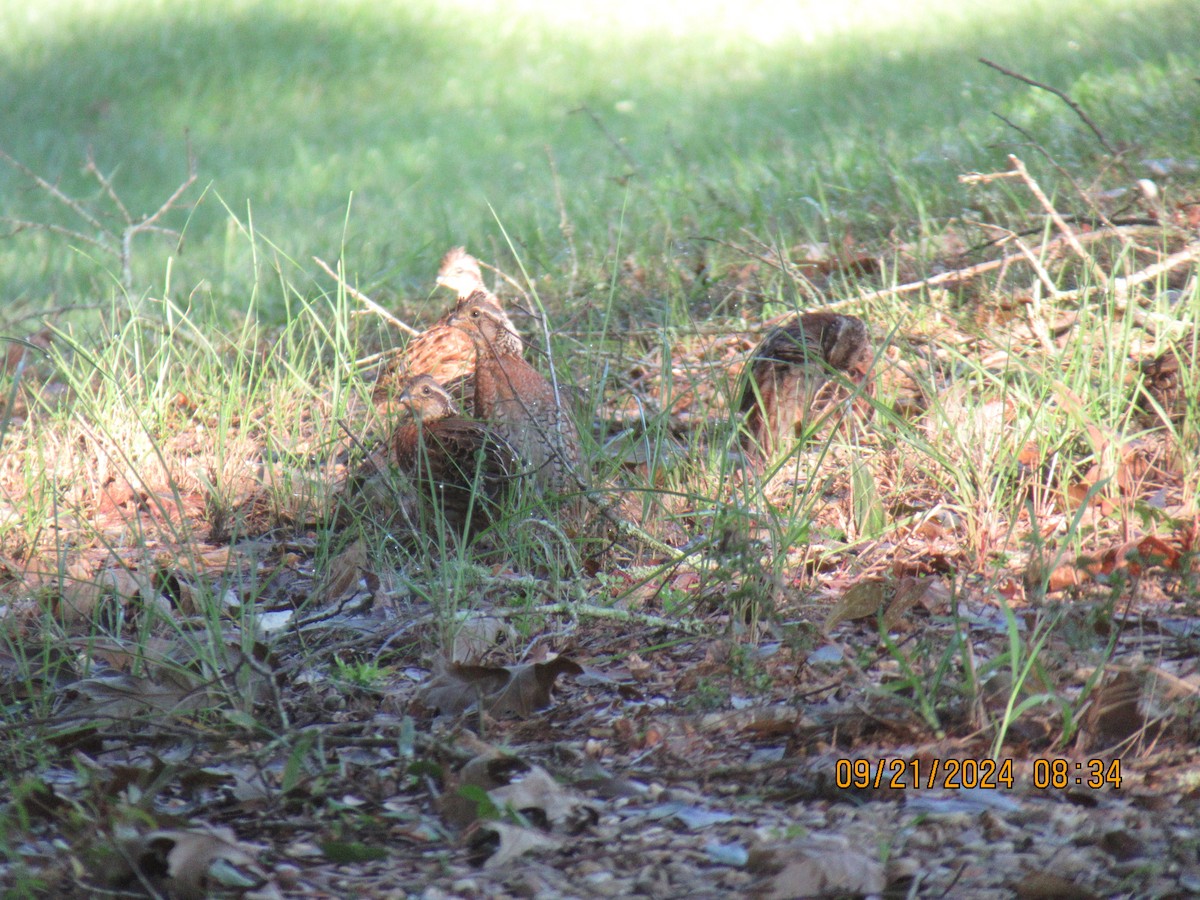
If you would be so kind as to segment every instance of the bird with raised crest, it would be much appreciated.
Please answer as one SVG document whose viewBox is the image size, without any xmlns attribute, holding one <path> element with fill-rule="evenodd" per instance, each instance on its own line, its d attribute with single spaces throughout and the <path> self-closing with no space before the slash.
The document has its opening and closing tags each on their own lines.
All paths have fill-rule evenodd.
<svg viewBox="0 0 1200 900">
<path fill-rule="evenodd" d="M 525 361 L 506 330 L 504 319 L 484 294 L 476 292 L 456 308 L 448 323 L 470 337 L 475 347 L 474 410 L 476 415 L 486 420 L 520 452 L 532 476 L 543 491 L 565 493 L 578 487 L 580 444 L 577 429 L 561 399 L 561 394 L 543 375 Z"/>
<path fill-rule="evenodd" d="M 454 291 L 457 299 L 461 301 L 480 290 L 490 294 L 485 285 L 478 260 L 467 252 L 463 246 L 453 248 L 444 255 L 440 263 L 437 279 L 437 285 Z M 491 294 L 498 306 L 499 301 Z"/>
<path fill-rule="evenodd" d="M 447 389 L 458 402 L 469 408 L 474 393 L 472 381 L 475 363 L 474 343 L 463 332 L 448 325 L 452 308 L 427 329 L 411 339 L 400 355 L 383 368 L 378 377 L 373 392 L 373 399 L 378 406 L 392 408 L 403 384 L 414 375 L 428 374 Z M 484 283 L 478 261 L 461 247 L 456 247 L 445 254 L 440 265 L 437 284 L 455 291 L 457 307 L 476 295 L 485 297 L 502 323 L 511 346 L 515 346 L 517 355 L 521 353 L 521 338 L 495 294 L 489 291 Z"/>
<path fill-rule="evenodd" d="M 746 364 L 739 409 L 745 416 L 743 446 L 749 455 L 761 461 L 769 459 L 807 434 L 814 424 L 853 395 L 855 413 L 867 419 L 872 411 L 870 398 L 873 394 L 871 372 L 874 355 L 864 323 L 856 317 L 824 312 L 803 314 L 767 333 Z"/>
<path fill-rule="evenodd" d="M 412 498 L 401 498 L 401 504 L 411 518 L 430 514 L 441 516 L 454 532 L 474 534 L 493 522 L 508 493 L 522 473 L 522 464 L 515 449 L 501 435 L 480 421 L 462 416 L 451 394 L 427 374 L 410 378 L 401 389 L 397 402 L 406 415 L 387 439 L 387 460 L 403 478 L 402 488 L 411 486 L 419 502 L 404 502 Z"/>
</svg>

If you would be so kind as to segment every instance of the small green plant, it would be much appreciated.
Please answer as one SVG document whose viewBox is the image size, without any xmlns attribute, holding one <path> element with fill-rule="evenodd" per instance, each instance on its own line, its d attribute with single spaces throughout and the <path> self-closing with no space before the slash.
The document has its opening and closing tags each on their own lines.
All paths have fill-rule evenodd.
<svg viewBox="0 0 1200 900">
<path fill-rule="evenodd" d="M 378 690 L 384 685 L 390 676 L 390 669 L 368 660 L 355 660 L 347 661 L 336 655 L 333 660 L 334 666 L 333 675 L 337 681 L 353 687 L 369 690 Z"/>
</svg>

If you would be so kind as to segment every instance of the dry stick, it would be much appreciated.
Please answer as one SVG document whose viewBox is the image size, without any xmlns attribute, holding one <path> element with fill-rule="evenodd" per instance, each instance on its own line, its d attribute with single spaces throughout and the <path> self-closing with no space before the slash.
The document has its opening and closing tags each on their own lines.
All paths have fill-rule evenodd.
<svg viewBox="0 0 1200 900">
<path fill-rule="evenodd" d="M 44 180 L 32 170 L 2 150 L 0 150 L 0 159 L 19 171 L 31 180 L 42 190 L 61 203 L 69 208 L 88 224 L 103 234 L 109 234 L 108 230 L 100 220 L 88 212 L 79 202 L 65 194 L 54 185 Z M 105 246 L 101 241 L 90 239 L 83 235 L 78 236 L 98 246 Z"/>
<path fill-rule="evenodd" d="M 103 174 L 96 165 L 89 149 L 86 170 L 94 176 L 120 213 L 126 224 L 120 236 L 119 258 L 122 266 L 122 284 L 128 290 L 132 290 L 132 240 L 138 233 L 157 233 L 179 238 L 179 232 L 156 224 L 159 219 L 173 209 L 181 197 L 197 180 L 196 164 L 189 137 L 187 144 L 188 169 L 186 178 L 155 212 L 136 221 L 118 197 L 110 177 Z"/>
<path fill-rule="evenodd" d="M 1108 277 L 1085 249 L 1073 230 L 1053 205 L 1038 183 L 1028 172 L 1023 162 L 1016 156 L 1011 154 L 1007 157 L 1014 169 L 1020 176 L 1072 248 L 1082 259 L 1101 288 L 1108 287 Z"/>
<path fill-rule="evenodd" d="M 411 336 L 419 335 L 420 331 L 395 317 L 380 305 L 345 282 L 344 278 L 318 257 L 314 256 L 313 261 L 344 288 L 348 295 L 365 306 L 372 312 Z"/>
<path fill-rule="evenodd" d="M 1114 279 L 1112 286 L 1116 310 L 1121 311 L 1127 309 L 1130 289 L 1144 283 L 1152 280 L 1186 263 L 1193 261 L 1200 261 L 1200 241 L 1195 241 L 1162 260 L 1128 276 Z M 1095 285 L 1061 293 L 1058 299 L 1065 300 L 1077 300 L 1087 298 L 1098 291 Z"/>
<path fill-rule="evenodd" d="M 984 224 L 984 228 L 1004 234 L 1000 242 L 1001 246 L 1005 243 L 1013 243 L 1033 269 L 1039 280 L 1053 298 L 1057 298 L 1060 292 L 1046 269 L 1023 241 L 1013 231 L 997 226 Z"/>
<path fill-rule="evenodd" d="M 863 293 L 818 308 L 823 311 L 836 311 L 861 303 L 890 298 L 945 284 L 970 280 L 1010 264 L 1012 260 L 1008 256 L 941 273 L 928 278 Z M 1113 280 L 1115 289 L 1120 291 L 1152 279 L 1162 273 L 1175 268 L 1200 253 L 1200 246 L 1193 244 L 1153 266 L 1127 277 Z M 960 175 L 961 183 L 985 183 L 1003 179 L 1021 177 L 1018 172 Z M 1072 300 L 1095 293 L 1095 287 L 1059 293 L 1058 299 Z M 1082 243 L 1099 240 L 1109 236 L 1108 231 L 1095 231 L 1074 237 Z M 767 319 L 761 327 L 769 327 L 792 317 L 795 313 L 789 312 Z M 703 238 L 727 246 L 754 258 L 762 258 L 747 250 L 717 239 Z M 1046 243 L 1048 249 L 1067 241 L 1064 236 Z M 763 260 L 777 269 L 776 262 Z"/>
<path fill-rule="evenodd" d="M 1061 90 L 1006 68 L 986 58 L 980 57 L 979 62 L 1005 75 L 1037 88 L 1048 92 L 1058 97 L 1076 114 L 1093 133 L 1104 148 L 1115 160 L 1125 168 L 1120 162 L 1120 154 L 1107 140 L 1103 134 L 1078 103 Z"/>
<path fill-rule="evenodd" d="M 37 187 L 68 208 L 87 224 L 98 232 L 99 236 L 91 236 L 63 226 L 8 218 L 4 219 L 18 230 L 38 229 L 87 243 L 117 257 L 122 269 L 121 284 L 127 290 L 132 290 L 132 240 L 139 233 L 159 233 L 178 238 L 179 232 L 156 224 L 162 216 L 174 209 L 180 198 L 197 180 L 195 157 L 188 142 L 188 171 L 185 179 L 155 212 L 136 220 L 118 196 L 110 177 L 104 175 L 97 167 L 89 150 L 85 170 L 95 177 L 105 194 L 115 206 L 126 226 L 119 235 L 113 231 L 79 201 L 71 197 L 1 149 L 0 158 L 29 178 Z"/>
<path fill-rule="evenodd" d="M 1116 225 L 1098 204 L 1088 199 L 1087 193 L 1070 172 L 1056 161 L 1045 148 L 1040 145 L 1028 131 L 1002 115 L 993 111 L 993 115 L 1026 139 L 1030 146 L 1039 152 L 1071 185 L 1075 190 L 1086 202 L 1096 216 L 1122 243 L 1127 248 L 1131 247 L 1132 241 Z M 1159 214 L 1155 220 L 1155 224 L 1162 222 L 1165 217 Z"/>
<path fill-rule="evenodd" d="M 1047 353 L 1056 353 L 1057 349 L 1052 340 L 1042 313 L 1041 302 L 1041 292 L 1035 287 L 1030 292 L 1030 301 L 1026 306 L 1026 318 L 1031 331 Z M 1036 273 L 1040 283 L 1048 292 L 1052 299 L 1057 299 L 1059 295 L 1057 287 L 1041 262 L 1015 233 L 997 226 L 987 225 L 989 229 L 1006 233 L 1000 244 L 1011 242 L 1015 244 L 1022 255 Z"/>
</svg>

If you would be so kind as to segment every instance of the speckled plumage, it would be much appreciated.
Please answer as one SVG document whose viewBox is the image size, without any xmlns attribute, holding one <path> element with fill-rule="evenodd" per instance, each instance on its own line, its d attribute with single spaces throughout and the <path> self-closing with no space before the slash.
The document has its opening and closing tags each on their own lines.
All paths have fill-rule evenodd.
<svg viewBox="0 0 1200 900">
<path fill-rule="evenodd" d="M 425 508 L 440 516 L 457 532 L 476 532 L 490 524 L 506 493 L 521 473 L 521 463 L 513 447 L 485 423 L 462 416 L 449 393 L 431 377 L 422 374 L 406 381 L 397 402 L 409 415 L 395 427 L 387 442 L 388 461 L 412 486 Z"/>
<path fill-rule="evenodd" d="M 519 451 L 542 490 L 563 493 L 574 489 L 580 450 L 579 436 L 575 424 L 551 384 L 516 352 L 506 336 L 503 321 L 487 298 L 477 294 L 458 307 L 449 322 L 472 338 L 477 353 L 474 400 L 475 414 L 485 419 Z"/>
<path fill-rule="evenodd" d="M 866 418 L 872 409 L 868 399 L 873 393 L 870 375 L 874 356 L 864 323 L 856 317 L 818 312 L 803 315 L 769 332 L 755 349 L 746 365 L 739 410 L 746 415 L 744 445 L 753 455 L 769 458 L 802 436 L 809 427 L 838 403 L 845 400 L 858 385 L 863 386 L 855 409 Z"/>
<path fill-rule="evenodd" d="M 473 377 L 476 355 L 473 341 L 460 330 L 449 326 L 448 321 L 454 310 L 475 298 L 482 297 L 493 307 L 493 312 L 502 323 L 507 346 L 519 356 L 522 350 L 521 338 L 497 297 L 485 287 L 478 262 L 461 247 L 456 247 L 443 256 L 437 280 L 438 285 L 454 290 L 456 294 L 456 306 L 443 315 L 429 328 L 412 338 L 402 352 L 382 369 L 372 393 L 376 405 L 391 407 L 403 384 L 411 377 L 422 374 L 429 375 L 446 388 L 457 402 L 469 408 L 474 394 Z"/>
<path fill-rule="evenodd" d="M 1187 385 L 1195 385 L 1196 371 L 1196 356 L 1193 338 L 1187 337 L 1174 347 L 1169 347 L 1157 356 L 1143 361 L 1140 365 L 1142 380 L 1142 394 L 1138 398 L 1138 405 L 1151 423 L 1161 423 L 1164 418 L 1169 422 L 1179 422 L 1186 416 L 1188 395 Z"/>
</svg>

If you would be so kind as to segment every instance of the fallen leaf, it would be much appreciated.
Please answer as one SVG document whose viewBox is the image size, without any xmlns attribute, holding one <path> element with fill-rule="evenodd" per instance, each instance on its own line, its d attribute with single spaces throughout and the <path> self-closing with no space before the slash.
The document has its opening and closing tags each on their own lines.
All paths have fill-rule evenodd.
<svg viewBox="0 0 1200 900">
<path fill-rule="evenodd" d="M 533 829 L 503 822 L 492 821 L 480 825 L 469 842 L 472 850 L 472 859 L 479 865 L 481 861 L 484 869 L 498 868 L 534 850 L 556 850 L 564 843 L 562 838 Z"/>
<path fill-rule="evenodd" d="M 471 614 L 461 622 L 454 636 L 451 658 L 454 663 L 468 663 L 481 658 L 489 651 L 516 635 L 515 630 L 507 620 L 498 616 L 483 614 Z"/>
<path fill-rule="evenodd" d="M 559 674 L 582 674 L 583 668 L 567 657 L 558 657 L 548 662 L 510 667 L 497 667 L 451 664 L 432 678 L 421 690 L 420 698 L 424 705 L 444 715 L 455 715 L 474 707 L 478 702 L 490 714 L 497 717 L 515 716 L 525 717 L 550 705 L 553 686 Z"/>
<path fill-rule="evenodd" d="M 1086 746 L 1094 748 L 1106 747 L 1121 743 L 1139 732 L 1147 724 L 1140 707 L 1143 690 L 1142 679 L 1137 672 L 1130 671 L 1120 671 L 1105 678 L 1098 687 L 1085 716 L 1082 740 Z"/>
<path fill-rule="evenodd" d="M 852 847 L 845 837 L 838 835 L 812 835 L 795 841 L 766 845 L 751 849 L 747 866 L 749 872 L 768 876 L 751 888 L 752 896 L 765 900 L 789 900 L 793 898 L 835 895 L 866 895 L 882 893 L 886 885 L 883 867 L 878 859 Z"/>
<path fill-rule="evenodd" d="M 882 623 L 885 631 L 893 631 L 911 609 L 920 604 L 931 611 L 944 605 L 949 600 L 949 591 L 940 577 L 919 577 L 905 576 L 900 579 L 894 596 L 883 615 Z"/>
<path fill-rule="evenodd" d="M 1018 900 L 1095 900 L 1099 896 L 1084 887 L 1080 886 L 1061 876 L 1047 872 L 1034 872 L 1026 875 L 1015 885 L 1013 889 Z"/>
<path fill-rule="evenodd" d="M 885 597 L 885 587 L 882 581 L 864 581 L 859 582 L 848 589 L 827 616 L 823 629 L 826 633 L 841 622 L 875 616 L 883 606 Z"/>
<path fill-rule="evenodd" d="M 199 900 L 216 895 L 224 888 L 248 889 L 261 886 L 267 879 L 255 859 L 256 848 L 238 841 L 231 829 L 214 827 L 201 830 L 163 830 L 151 832 L 135 840 L 126 857 L 136 863 L 139 876 L 163 887 L 164 893 L 181 900 Z"/>
</svg>

